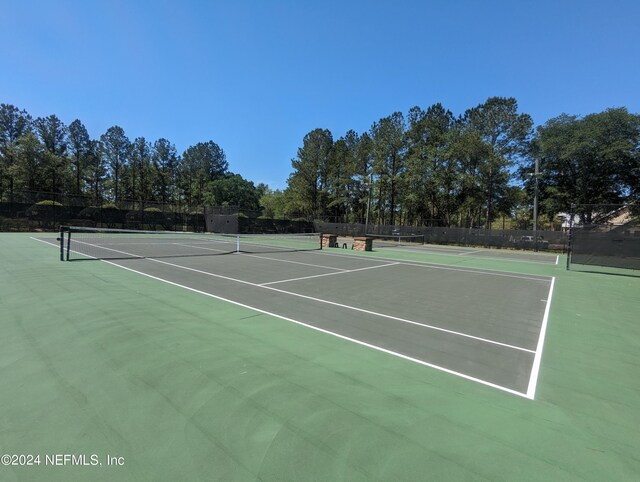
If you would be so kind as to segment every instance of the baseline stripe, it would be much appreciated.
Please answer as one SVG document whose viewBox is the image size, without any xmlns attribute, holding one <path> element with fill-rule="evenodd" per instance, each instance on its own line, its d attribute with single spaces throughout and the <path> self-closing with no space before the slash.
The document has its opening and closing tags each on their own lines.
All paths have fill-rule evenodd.
<svg viewBox="0 0 640 482">
<path fill-rule="evenodd" d="M 257 312 L 293 323 L 299 325 L 369 348 L 409 361 L 471 381 L 515 395 L 525 398 L 529 398 L 524 393 L 505 387 L 459 372 L 443 367 L 393 351 L 330 331 L 301 321 L 290 318 L 239 302 L 183 285 L 155 276 L 105 260 L 100 260 L 106 263 L 141 275 L 206 296 Z"/>
<path fill-rule="evenodd" d="M 527 398 L 534 399 L 538 380 L 541 361 L 549 315 L 555 280 L 553 276 L 549 290 L 549 294 L 547 298 L 547 302 L 540 331 L 538 342 L 536 349 L 526 396 Z"/>
<path fill-rule="evenodd" d="M 244 308 L 296 324 L 369 348 L 449 374 L 521 397 L 533 400 L 531 392 L 531 380 L 533 380 L 533 371 L 527 394 L 453 370 L 418 359 L 349 337 L 297 320 L 229 299 L 180 284 L 137 270 L 123 266 L 111 261 L 100 260 L 110 265 L 174 286 Z M 543 325 L 545 331 L 555 277 L 553 277 L 550 289 L 548 302 Z M 539 341 L 539 350 L 536 350 L 536 358 L 540 359 L 542 351 L 540 343 L 544 338 L 542 332 Z M 57 244 L 32 237 L 30 238 L 57 248 Z M 532 389 L 535 394 L 535 382 Z M 157 260 L 149 259 L 153 261 L 164 262 Z M 92 258 L 91 256 L 83 255 Z"/>
<path fill-rule="evenodd" d="M 153 258 L 140 258 L 145 260 L 162 264 L 209 276 L 227 280 L 251 286 L 270 290 L 281 293 L 330 305 L 376 316 L 418 326 L 437 331 L 467 338 L 491 344 L 529 353 L 535 353 L 534 350 L 480 337 L 419 322 L 356 307 L 284 290 L 269 286 L 264 286 L 247 281 L 189 267 Z M 105 249 L 130 256 L 136 256 L 134 254 L 110 248 L 103 248 Z M 75 241 L 78 243 L 87 244 L 93 246 L 89 243 Z M 398 262 L 397 264 L 406 264 Z"/>
<path fill-rule="evenodd" d="M 489 275 L 529 280 L 530 281 L 540 281 L 549 282 L 552 278 L 548 276 L 528 275 L 521 275 L 510 272 L 487 269 L 461 268 L 456 268 L 436 263 L 415 261 L 410 262 L 391 258 L 374 256 L 370 258 L 362 256 L 356 256 L 331 253 L 326 253 L 324 251 L 309 251 L 309 253 L 315 255 L 339 257 L 344 257 L 352 259 L 373 260 L 380 260 L 397 262 L 400 264 L 419 267 L 452 271 L 466 272 L 485 275 Z"/>
</svg>

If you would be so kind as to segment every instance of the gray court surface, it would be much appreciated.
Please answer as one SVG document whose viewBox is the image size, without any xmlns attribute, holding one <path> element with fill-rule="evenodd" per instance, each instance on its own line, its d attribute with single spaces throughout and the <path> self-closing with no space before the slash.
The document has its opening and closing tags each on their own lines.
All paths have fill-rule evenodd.
<svg viewBox="0 0 640 482">
<path fill-rule="evenodd" d="M 422 245 L 376 246 L 375 239 L 373 245 L 374 250 L 382 252 L 391 250 L 410 251 L 428 254 L 435 254 L 449 256 L 456 256 L 477 257 L 485 259 L 505 260 L 545 264 L 557 264 L 558 260 L 558 255 L 550 253 L 490 248 L 462 247 L 435 245 L 426 244 Z M 344 238 L 345 243 L 350 238 Z"/>
<path fill-rule="evenodd" d="M 374 349 L 484 384 L 515 394 L 533 398 L 541 349 L 541 334 L 553 283 L 548 277 L 367 258 L 336 250 L 254 253 L 237 253 L 220 256 L 186 256 L 104 260 L 116 267 L 174 285 L 176 290 L 185 289 L 222 299 L 339 337 L 364 349 Z M 135 252 L 135 242 L 128 247 L 123 239 L 115 249 L 128 253 Z M 41 238 L 56 246 L 55 238 Z M 213 254 L 228 247 L 211 248 Z M 102 262 L 87 259 L 83 264 Z"/>
</svg>

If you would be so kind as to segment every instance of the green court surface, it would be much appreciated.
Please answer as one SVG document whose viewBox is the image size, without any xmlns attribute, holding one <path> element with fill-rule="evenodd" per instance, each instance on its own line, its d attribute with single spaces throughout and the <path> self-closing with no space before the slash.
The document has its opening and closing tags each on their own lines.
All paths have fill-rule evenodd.
<svg viewBox="0 0 640 482">
<path fill-rule="evenodd" d="M 119 259 L 60 262 L 54 234 L 0 234 L 0 455 L 40 456 L 40 465 L 23 466 L 18 458 L 0 467 L 0 480 L 636 480 L 640 470 L 640 356 L 640 278 L 636 272 L 565 272 L 563 257 L 492 250 L 456 251 L 457 247 L 387 248 L 365 254 L 336 248 L 310 252 L 234 254 L 154 259 Z"/>
</svg>

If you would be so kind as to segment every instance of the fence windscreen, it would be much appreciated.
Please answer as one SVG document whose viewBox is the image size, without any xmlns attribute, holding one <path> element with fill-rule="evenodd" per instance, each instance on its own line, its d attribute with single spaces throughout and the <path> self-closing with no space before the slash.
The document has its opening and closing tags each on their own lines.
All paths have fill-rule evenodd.
<svg viewBox="0 0 640 482">
<path fill-rule="evenodd" d="M 538 230 L 536 234 L 531 230 L 508 230 L 473 228 L 411 226 L 374 225 L 333 223 L 314 221 L 315 232 L 332 233 L 342 236 L 362 236 L 415 237 L 420 243 L 468 246 L 482 246 L 486 247 L 547 250 L 565 251 L 566 235 L 564 231 L 546 231 Z"/>
<path fill-rule="evenodd" d="M 579 217 L 571 228 L 570 265 L 574 264 L 622 268 L 640 270 L 640 220 L 635 209 L 631 205 L 614 208 L 602 209 L 599 216 L 594 215 L 590 216 L 596 222 L 589 224 L 581 224 Z"/>
</svg>

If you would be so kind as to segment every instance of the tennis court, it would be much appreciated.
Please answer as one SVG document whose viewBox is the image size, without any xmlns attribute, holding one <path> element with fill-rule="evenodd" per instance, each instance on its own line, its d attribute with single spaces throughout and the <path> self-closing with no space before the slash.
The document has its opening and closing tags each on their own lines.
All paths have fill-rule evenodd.
<svg viewBox="0 0 640 482">
<path fill-rule="evenodd" d="M 291 239 L 154 236 L 148 239 L 126 235 L 73 238 L 63 263 L 57 233 L 0 234 L 1 330 L 0 450 L 4 454 L 78 454 L 121 457 L 123 466 L 0 466 L 6 480 L 425 480 L 633 480 L 639 470 L 640 430 L 635 420 L 640 398 L 637 375 L 638 277 L 565 271 L 563 258 L 558 264 L 442 254 L 398 248 L 362 252 L 340 249 L 319 249 L 313 236 Z"/>
<path fill-rule="evenodd" d="M 385 250 L 399 250 L 414 251 L 418 253 L 431 254 L 437 254 L 447 256 L 460 256 L 477 257 L 486 259 L 515 261 L 522 262 L 546 264 L 558 264 L 560 255 L 551 253 L 491 248 L 451 246 L 445 245 L 427 244 L 423 243 L 424 236 L 400 236 L 380 236 L 374 239 L 373 244 L 376 249 Z M 341 243 L 348 242 L 348 238 L 342 238 Z"/>
<path fill-rule="evenodd" d="M 553 277 L 435 265 L 427 263 L 387 260 L 347 254 L 335 249 L 320 250 L 320 237 L 316 235 L 262 236 L 258 235 L 234 236 L 118 231 L 84 232 L 80 229 L 63 241 L 62 250 L 69 259 L 84 261 L 102 259 L 117 267 L 182 288 L 227 301 L 335 336 L 353 343 L 517 395 L 534 398 L 554 280 Z M 59 238 L 39 237 L 34 239 L 59 247 Z"/>
</svg>

